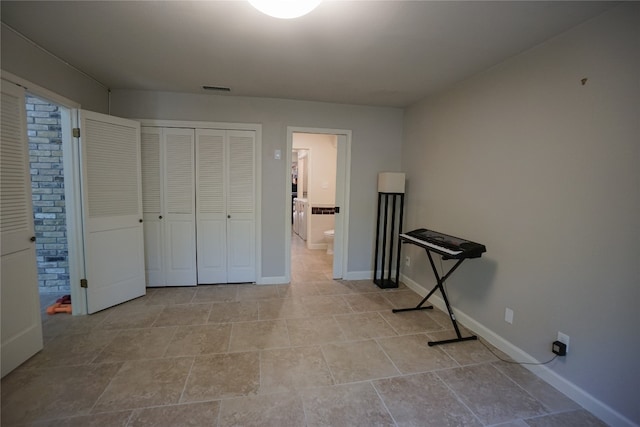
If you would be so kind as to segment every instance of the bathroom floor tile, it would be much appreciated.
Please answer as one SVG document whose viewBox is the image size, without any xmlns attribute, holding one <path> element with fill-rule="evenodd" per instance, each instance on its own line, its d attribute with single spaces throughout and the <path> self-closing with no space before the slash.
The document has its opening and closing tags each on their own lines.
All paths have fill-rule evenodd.
<svg viewBox="0 0 640 427">
<path fill-rule="evenodd" d="M 301 346 L 337 342 L 346 341 L 341 328 L 333 317 L 310 317 L 312 318 L 292 319 L 285 320 L 288 329 L 290 340 L 292 346 Z"/>
<path fill-rule="evenodd" d="M 372 340 L 367 341 L 362 341 L 331 344 L 327 344 L 322 346 L 323 353 L 335 380 L 339 384 L 387 377 L 400 374 L 378 344 Z"/>
<path fill-rule="evenodd" d="M 144 359 L 158 358 L 163 356 L 167 348 L 175 333 L 177 328 L 173 327 L 169 328 L 159 328 L 137 329 L 123 330 L 119 332 L 94 360 L 93 363 L 102 363 Z"/>
<path fill-rule="evenodd" d="M 466 406 L 485 424 L 495 424 L 521 418 L 528 418 L 548 413 L 541 404 L 510 379 L 489 364 L 477 365 L 438 371 L 437 375 L 454 391 Z"/>
<path fill-rule="evenodd" d="M 267 320 L 265 321 L 245 322 L 233 323 L 231 334 L 230 351 L 234 352 L 283 347 L 288 347 L 290 344 L 285 320 Z"/>
<path fill-rule="evenodd" d="M 425 425 L 442 426 L 460 426 L 479 427 L 483 425 L 469 409 L 465 407 L 439 378 L 431 373 L 419 374 L 372 381 L 398 426 L 421 426 Z"/>
<path fill-rule="evenodd" d="M 394 336 L 398 334 L 395 331 L 378 312 L 368 312 L 364 313 L 341 315 L 334 316 L 344 333 L 347 340 L 359 340 L 371 338 Z"/>
<path fill-rule="evenodd" d="M 168 346 L 165 355 L 167 357 L 210 354 L 215 353 L 223 353 L 228 351 L 231 332 L 231 324 L 211 324 L 207 325 L 200 325 L 179 327 Z"/>
<path fill-rule="evenodd" d="M 245 353 L 238 353 L 202 356 L 196 357 L 184 390 L 181 402 L 187 402 L 202 401 L 257 394 L 260 384 L 260 358 L 258 352 L 247 352 Z"/>
<path fill-rule="evenodd" d="M 266 395 L 252 396 L 230 399 L 226 399 L 221 402 L 221 410 L 219 427 L 230 427 L 234 426 L 251 427 L 305 427 L 305 416 L 301 399 L 297 393 L 277 393 Z"/>
<path fill-rule="evenodd" d="M 119 409 L 131 409 L 152 406 L 172 404 L 178 403 L 188 375 L 194 360 L 192 356 L 183 358 L 173 358 L 133 361 L 125 362 L 122 367 L 114 377 L 98 400 L 92 412 L 100 412 L 113 411 Z"/>
<path fill-rule="evenodd" d="M 291 391 L 333 384 L 330 371 L 319 347 L 296 347 L 287 349 L 267 350 L 261 352 L 260 363 L 261 384 L 260 389 L 261 394 Z"/>
<path fill-rule="evenodd" d="M 398 369 L 404 374 L 430 371 L 440 369 L 455 367 L 459 366 L 453 358 L 449 357 L 440 347 L 429 347 L 427 343 L 428 339 L 426 335 L 422 334 L 384 338 L 377 339 L 377 341 Z"/>
<path fill-rule="evenodd" d="M 44 419 L 54 419 L 88 414 L 96 401 L 101 396 L 120 368 L 121 363 L 94 365 L 32 369 L 26 369 L 11 373 L 2 380 L 2 396 L 1 409 L 3 425 L 10 425 L 28 423 Z"/>
<path fill-rule="evenodd" d="M 374 388 L 369 382 L 362 383 L 341 385 L 306 390 L 301 393 L 307 417 L 307 426 L 311 427 L 322 426 L 360 426 L 364 427 L 373 426 L 395 426 L 394 422 Z"/>
<path fill-rule="evenodd" d="M 209 314 L 208 323 L 223 323 L 247 321 L 258 320 L 259 316 L 259 307 L 257 301 L 239 301 L 237 302 L 231 302 L 213 303 Z"/>
<path fill-rule="evenodd" d="M 220 407 L 220 401 L 210 401 L 208 402 L 203 402 L 154 407 L 150 408 L 138 409 L 134 411 L 128 427 L 172 427 L 177 426 L 194 427 L 217 426 Z"/>
</svg>

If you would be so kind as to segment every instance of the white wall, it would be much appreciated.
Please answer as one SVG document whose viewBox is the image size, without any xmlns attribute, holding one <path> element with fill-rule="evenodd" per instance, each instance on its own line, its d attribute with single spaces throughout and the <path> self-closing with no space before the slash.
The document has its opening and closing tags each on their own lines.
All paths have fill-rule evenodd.
<svg viewBox="0 0 640 427">
<path fill-rule="evenodd" d="M 450 279 L 448 289 L 454 307 L 541 362 L 551 357 L 550 346 L 559 330 L 570 336 L 570 354 L 548 366 L 551 370 L 603 404 L 604 410 L 640 424 L 637 389 L 640 384 L 640 318 L 638 306 L 640 292 L 640 3 L 625 4 L 407 110 L 402 165 L 407 174 L 407 229 L 426 227 L 486 244 L 488 252 L 480 259 L 467 261 Z M 416 260 L 404 272 L 412 280 L 430 289 L 434 281 L 421 252 L 406 248 Z M 516 313 L 512 326 L 503 320 L 506 306 Z"/>
<path fill-rule="evenodd" d="M 362 272 L 369 274 L 372 270 L 375 233 L 376 193 L 377 172 L 385 170 L 395 170 L 400 169 L 403 113 L 402 109 L 355 106 L 336 104 L 272 99 L 141 91 L 112 91 L 112 114 L 128 118 L 258 123 L 262 124 L 262 277 L 285 277 L 285 225 L 290 223 L 287 219 L 285 193 L 286 176 L 290 173 L 290 166 L 283 160 L 274 160 L 274 150 L 285 152 L 287 146 L 287 126 L 352 130 L 351 161 L 350 214 L 348 263 L 345 273 L 357 275 Z"/>
<path fill-rule="evenodd" d="M 21 37 L 3 23 L 1 27 L 1 65 L 2 69 L 78 103 L 85 109 L 103 113 L 108 113 L 108 89 L 69 66 Z"/>
</svg>

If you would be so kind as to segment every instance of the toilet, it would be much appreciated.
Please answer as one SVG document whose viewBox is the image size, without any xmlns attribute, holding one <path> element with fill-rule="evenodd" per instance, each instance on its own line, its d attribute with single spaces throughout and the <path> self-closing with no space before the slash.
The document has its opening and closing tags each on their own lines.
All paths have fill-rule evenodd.
<svg viewBox="0 0 640 427">
<path fill-rule="evenodd" d="M 333 249 L 334 237 L 334 230 L 332 229 L 333 230 L 328 230 L 323 233 L 324 234 L 324 238 L 327 243 L 327 254 L 332 254 L 334 253 Z"/>
</svg>

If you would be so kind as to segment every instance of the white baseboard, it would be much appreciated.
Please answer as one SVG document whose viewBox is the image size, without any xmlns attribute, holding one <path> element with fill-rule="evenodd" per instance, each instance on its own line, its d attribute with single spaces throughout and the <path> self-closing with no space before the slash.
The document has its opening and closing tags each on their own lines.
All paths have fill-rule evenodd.
<svg viewBox="0 0 640 427">
<path fill-rule="evenodd" d="M 307 243 L 307 249 L 314 250 L 326 250 L 327 248 L 327 243 Z"/>
<path fill-rule="evenodd" d="M 371 271 L 362 271 L 358 272 L 347 272 L 343 274 L 343 280 L 366 280 L 373 279 L 373 272 Z"/>
<path fill-rule="evenodd" d="M 639 427 L 635 423 L 606 404 L 594 397 L 589 393 L 547 367 L 543 365 L 521 365 L 567 396 L 612 427 Z M 460 310 L 454 309 L 456 318 L 458 322 L 515 360 L 530 363 L 541 363 L 538 360 Z M 408 277 L 402 275 L 401 280 L 405 285 L 423 297 L 427 295 L 429 291 Z M 429 302 L 446 313 L 446 307 L 443 299 L 435 294 L 430 297 Z"/>
<path fill-rule="evenodd" d="M 270 285 L 285 284 L 289 283 L 284 276 L 275 276 L 273 277 L 262 277 L 256 281 L 256 284 L 261 285 Z"/>
</svg>

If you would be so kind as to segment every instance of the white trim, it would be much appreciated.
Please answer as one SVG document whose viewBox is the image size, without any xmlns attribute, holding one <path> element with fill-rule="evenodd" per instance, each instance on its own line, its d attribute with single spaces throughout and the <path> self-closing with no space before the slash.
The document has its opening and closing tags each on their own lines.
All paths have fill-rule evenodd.
<svg viewBox="0 0 640 427">
<path fill-rule="evenodd" d="M 285 162 L 283 170 L 285 174 L 285 198 L 287 206 L 284 217 L 285 223 L 285 277 L 290 283 L 291 275 L 291 222 L 292 208 L 290 200 L 292 191 L 291 170 L 291 155 L 293 148 L 293 134 L 298 133 L 319 134 L 336 135 L 338 138 L 338 145 L 341 136 L 345 138 L 346 150 L 345 154 L 344 195 L 344 202 L 339 215 L 342 215 L 343 220 L 342 241 L 342 260 L 341 271 L 342 279 L 347 280 L 358 280 L 356 279 L 347 279 L 348 274 L 348 256 L 349 240 L 348 242 L 349 220 L 350 183 L 352 131 L 343 129 L 318 128 L 287 126 L 287 144 Z"/>
<path fill-rule="evenodd" d="M 84 248 L 82 218 L 82 191 L 80 175 L 80 154 L 79 139 L 71 137 L 71 128 L 77 123 L 77 109 L 70 110 L 63 107 L 61 114 L 61 122 L 63 154 L 66 211 L 67 245 L 68 254 L 67 258 L 69 271 L 70 291 L 72 302 L 73 315 L 82 315 L 87 314 L 86 290 L 80 286 L 80 279 L 86 277 L 85 269 Z"/>
<path fill-rule="evenodd" d="M 255 274 L 257 284 L 262 284 L 266 281 L 262 276 L 262 229 L 261 231 L 262 217 L 261 211 L 262 205 L 262 124 L 246 123 L 213 122 L 174 120 L 132 119 L 140 122 L 141 127 L 159 127 L 180 128 L 203 129 L 240 130 L 246 130 L 255 131 L 255 174 L 256 178 L 255 187 L 256 192 L 255 197 L 255 255 L 256 259 Z"/>
<path fill-rule="evenodd" d="M 262 128 L 262 124 L 246 123 L 218 122 L 190 121 L 178 120 L 166 120 L 144 119 L 131 119 L 140 122 L 141 126 L 152 127 L 162 127 L 185 128 L 217 129 L 226 130 L 252 130 L 257 131 Z"/>
<path fill-rule="evenodd" d="M 69 109 L 80 108 L 80 104 L 38 85 L 6 71 L 0 70 L 1 77 L 6 80 L 25 88 L 27 92 L 40 97 L 59 105 Z"/>
<path fill-rule="evenodd" d="M 255 284 L 260 285 L 264 285 L 268 286 L 273 285 L 278 285 L 285 284 L 289 283 L 289 280 L 285 279 L 287 278 L 283 276 L 275 276 L 273 277 L 262 277 L 260 281 Z"/>
<path fill-rule="evenodd" d="M 361 271 L 357 272 L 348 272 L 344 274 L 343 280 L 373 280 L 373 271 Z"/>
<path fill-rule="evenodd" d="M 558 374 L 545 365 L 521 365 L 570 398 L 609 425 L 624 427 L 638 427 L 632 421 L 589 393 Z M 455 309 L 456 320 L 470 330 L 515 360 L 528 363 L 539 363 L 541 362 L 460 310 Z M 408 287 L 423 297 L 428 294 L 428 290 L 421 285 L 402 274 L 401 281 Z M 430 297 L 429 302 L 442 311 L 447 312 L 444 300 L 439 296 L 435 294 Z"/>
</svg>

